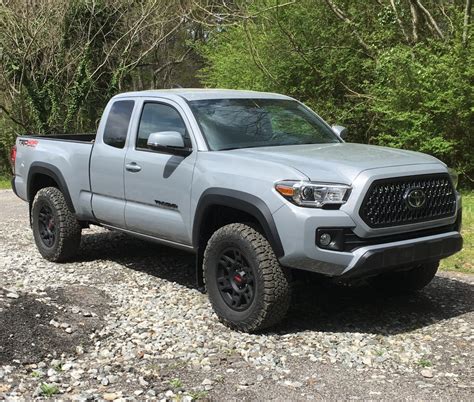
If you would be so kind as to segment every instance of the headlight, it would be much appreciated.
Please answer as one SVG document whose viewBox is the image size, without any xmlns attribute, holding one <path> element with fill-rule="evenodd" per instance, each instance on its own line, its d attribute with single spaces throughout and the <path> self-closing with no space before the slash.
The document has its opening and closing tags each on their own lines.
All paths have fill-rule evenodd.
<svg viewBox="0 0 474 402">
<path fill-rule="evenodd" d="M 452 168 L 448 168 L 448 172 L 450 176 L 453 183 L 455 189 L 457 188 L 458 184 L 458 173 Z"/>
<path fill-rule="evenodd" d="M 299 206 L 319 208 L 329 204 L 336 205 L 340 205 L 346 202 L 350 192 L 351 187 L 343 184 L 322 183 L 318 183 L 306 181 L 298 181 L 286 180 L 275 183 L 275 190 L 288 200 Z"/>
</svg>

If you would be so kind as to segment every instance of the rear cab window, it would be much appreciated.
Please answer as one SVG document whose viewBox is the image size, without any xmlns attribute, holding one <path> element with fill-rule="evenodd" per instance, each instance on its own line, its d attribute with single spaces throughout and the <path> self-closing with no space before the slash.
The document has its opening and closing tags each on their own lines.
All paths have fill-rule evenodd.
<svg viewBox="0 0 474 402">
<path fill-rule="evenodd" d="M 134 106 L 134 101 L 130 100 L 123 100 L 114 102 L 109 112 L 103 134 L 103 142 L 108 145 L 117 148 L 124 148 Z"/>
</svg>

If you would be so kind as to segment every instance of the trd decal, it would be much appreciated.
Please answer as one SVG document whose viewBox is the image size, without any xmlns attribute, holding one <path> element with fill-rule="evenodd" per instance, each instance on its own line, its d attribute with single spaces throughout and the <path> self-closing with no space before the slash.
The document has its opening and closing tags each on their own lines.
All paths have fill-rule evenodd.
<svg viewBox="0 0 474 402">
<path fill-rule="evenodd" d="M 163 201 L 157 200 L 155 200 L 156 205 L 163 208 L 170 209 L 178 209 L 178 206 L 175 204 Z"/>
<path fill-rule="evenodd" d="M 24 146 L 33 147 L 33 148 L 36 147 L 39 141 L 37 140 L 30 140 L 20 139 L 19 141 L 20 145 Z"/>
</svg>

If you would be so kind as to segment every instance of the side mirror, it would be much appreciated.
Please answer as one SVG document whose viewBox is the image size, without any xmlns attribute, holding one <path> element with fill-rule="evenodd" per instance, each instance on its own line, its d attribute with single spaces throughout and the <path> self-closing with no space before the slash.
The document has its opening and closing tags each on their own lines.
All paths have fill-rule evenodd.
<svg viewBox="0 0 474 402">
<path fill-rule="evenodd" d="M 173 131 L 164 131 L 162 132 L 151 133 L 148 138 L 147 143 L 148 148 L 154 150 L 170 154 L 184 156 L 188 155 L 193 151 L 189 148 L 185 147 L 184 141 L 182 136 L 179 132 Z"/>
<path fill-rule="evenodd" d="M 338 125 L 333 125 L 332 128 L 336 135 L 342 139 L 345 139 L 347 135 L 348 131 L 346 127 Z"/>
</svg>

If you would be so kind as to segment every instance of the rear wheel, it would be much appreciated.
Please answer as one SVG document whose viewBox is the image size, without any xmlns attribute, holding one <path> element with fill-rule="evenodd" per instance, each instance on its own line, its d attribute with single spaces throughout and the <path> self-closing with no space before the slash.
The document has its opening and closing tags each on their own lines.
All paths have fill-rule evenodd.
<svg viewBox="0 0 474 402">
<path fill-rule="evenodd" d="M 45 259 L 55 262 L 62 262 L 67 260 L 75 255 L 80 245 L 81 235 L 81 227 L 74 215 L 69 209 L 65 200 L 64 196 L 60 190 L 54 187 L 49 187 L 39 190 L 34 199 L 32 207 L 32 225 L 35 242 L 40 253 Z"/>
<path fill-rule="evenodd" d="M 244 224 L 237 223 L 225 226 L 216 231 L 209 241 L 204 254 L 204 275 L 209 298 L 214 310 L 221 321 L 230 328 L 246 332 L 254 332 L 271 326 L 282 320 L 286 314 L 290 303 L 290 285 L 289 274 L 279 263 L 270 245 L 263 235 L 251 227 Z"/>
<path fill-rule="evenodd" d="M 412 292 L 420 290 L 430 283 L 435 276 L 439 266 L 439 262 L 429 263 L 421 264 L 409 270 L 389 273 L 378 276 L 370 279 L 370 284 L 374 287 L 381 290 L 393 293 L 406 292 Z"/>
</svg>

